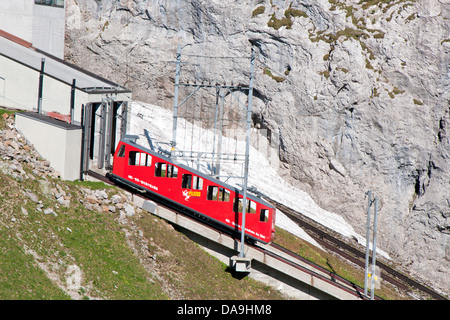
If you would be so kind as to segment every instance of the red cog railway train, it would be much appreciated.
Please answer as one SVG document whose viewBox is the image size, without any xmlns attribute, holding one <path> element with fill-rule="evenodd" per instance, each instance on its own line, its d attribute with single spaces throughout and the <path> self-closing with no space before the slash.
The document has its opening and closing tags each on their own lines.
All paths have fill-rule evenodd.
<svg viewBox="0 0 450 320">
<path fill-rule="evenodd" d="M 187 166 L 180 164 L 162 154 L 136 144 L 137 136 L 127 136 L 119 142 L 115 153 L 111 178 L 122 183 L 147 192 L 181 207 L 194 215 L 207 219 L 227 230 L 233 234 L 241 234 L 241 228 L 243 195 L 238 189 L 225 183 L 204 174 Z M 275 230 L 275 208 L 263 200 L 247 192 L 247 199 L 248 203 L 245 224 L 245 236 L 251 240 L 266 243 L 270 242 L 273 238 Z"/>
</svg>

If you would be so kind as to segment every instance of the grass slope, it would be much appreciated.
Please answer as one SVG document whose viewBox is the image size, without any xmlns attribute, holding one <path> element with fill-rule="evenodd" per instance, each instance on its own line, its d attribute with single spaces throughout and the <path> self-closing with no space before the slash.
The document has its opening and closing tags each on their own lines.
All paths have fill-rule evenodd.
<svg viewBox="0 0 450 320">
<path fill-rule="evenodd" d="M 128 218 L 123 211 L 110 212 L 106 210 L 88 209 L 85 205 L 86 189 L 103 189 L 109 197 L 119 194 L 126 197 L 119 189 L 106 186 L 102 183 L 82 182 L 69 182 L 37 174 L 30 163 L 20 162 L 27 176 L 22 180 L 5 171 L 0 171 L 0 299 L 46 299 L 195 299 L 278 299 L 282 297 L 279 293 L 249 278 L 239 279 L 233 277 L 226 266 L 200 248 L 193 242 L 164 221 L 136 208 L 136 215 Z M 59 204 L 52 190 L 63 190 L 70 199 L 70 207 Z M 0 156 L 0 167 L 7 168 L 13 160 Z M 0 130 L 10 130 L 3 117 L 0 117 Z M 25 195 L 32 192 L 38 197 L 38 203 Z M 45 209 L 53 209 L 51 213 L 45 214 Z M 0 116 L 7 112 L 0 109 Z M 26 141 L 18 139 L 25 146 Z"/>
</svg>

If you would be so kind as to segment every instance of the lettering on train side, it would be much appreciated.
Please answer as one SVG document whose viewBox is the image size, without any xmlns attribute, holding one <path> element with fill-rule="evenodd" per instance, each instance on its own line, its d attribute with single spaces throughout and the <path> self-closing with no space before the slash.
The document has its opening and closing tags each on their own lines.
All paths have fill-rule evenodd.
<svg viewBox="0 0 450 320">
<path fill-rule="evenodd" d="M 128 175 L 128 179 L 129 179 L 142 185 L 154 190 L 158 191 L 158 187 L 151 184 L 147 182 L 136 177 L 134 177 L 130 175 Z"/>
</svg>

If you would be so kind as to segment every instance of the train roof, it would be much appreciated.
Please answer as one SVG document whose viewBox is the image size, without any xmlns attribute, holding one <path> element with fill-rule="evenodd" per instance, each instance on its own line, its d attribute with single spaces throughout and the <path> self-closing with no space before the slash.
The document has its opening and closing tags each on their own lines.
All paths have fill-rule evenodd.
<svg viewBox="0 0 450 320">
<path fill-rule="evenodd" d="M 127 135 L 120 140 L 123 142 L 133 146 L 145 152 L 158 157 L 165 161 L 172 163 L 201 177 L 204 179 L 210 180 L 225 188 L 239 192 L 241 194 L 243 194 L 243 190 L 235 187 L 222 181 L 215 179 L 211 176 L 201 172 L 193 168 L 186 165 L 182 164 L 167 156 L 163 154 L 147 148 L 143 146 L 136 143 L 136 140 L 140 138 L 139 136 L 135 135 Z M 247 190 L 247 198 L 255 200 L 253 201 L 258 201 L 263 204 L 269 207 L 275 207 L 257 195 L 251 194 L 249 190 Z"/>
</svg>

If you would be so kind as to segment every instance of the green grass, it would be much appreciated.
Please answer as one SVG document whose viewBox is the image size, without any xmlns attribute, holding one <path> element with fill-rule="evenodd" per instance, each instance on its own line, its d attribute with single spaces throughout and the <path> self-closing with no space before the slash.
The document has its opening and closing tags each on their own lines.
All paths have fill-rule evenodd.
<svg viewBox="0 0 450 320">
<path fill-rule="evenodd" d="M 40 191 L 36 181 L 26 181 L 23 186 L 9 176 L 1 176 L 0 182 L 3 186 L 0 191 L 5 200 L 0 204 L 0 208 L 3 213 L 0 229 L 1 237 L 0 250 L 6 252 L 6 258 L 0 261 L 0 273 L 3 277 L 0 286 L 1 298 L 24 299 L 61 299 L 70 297 L 47 277 L 37 263 L 42 263 L 59 277 L 64 284 L 68 267 L 75 264 L 82 270 L 82 281 L 78 292 L 87 292 L 91 297 L 113 299 L 167 299 L 161 288 L 147 273 L 129 247 L 121 227 L 114 215 L 87 210 L 74 200 L 70 208 L 57 208 L 55 202 Z M 41 200 L 45 207 L 53 208 L 57 216 L 50 214 L 46 215 L 36 209 L 36 204 L 29 201 L 25 202 L 19 193 L 20 188 L 32 190 Z M 78 189 L 59 181 L 50 181 L 66 188 L 74 198 L 83 196 Z M 40 257 L 37 261 L 32 255 L 25 253 L 25 249 L 36 253 Z M 28 216 L 21 215 L 21 206 L 28 210 Z M 7 189 L 12 185 L 17 192 L 11 192 Z M 16 220 L 8 225 L 12 218 Z"/>
<path fill-rule="evenodd" d="M 70 248 L 70 253 L 80 265 L 84 266 L 83 271 L 86 278 L 86 283 L 92 282 L 95 287 L 101 294 L 109 299 L 165 299 L 166 297 L 159 286 L 147 280 L 147 274 L 129 247 L 122 231 L 112 215 L 90 211 L 80 210 L 79 214 L 62 215 L 57 234 L 65 248 Z M 73 231 L 68 232 L 68 228 Z"/>
<path fill-rule="evenodd" d="M 268 26 L 273 28 L 277 30 L 282 27 L 284 27 L 287 29 L 291 29 L 293 22 L 290 17 L 282 17 L 281 19 L 277 19 L 275 15 L 275 13 L 273 13 L 268 23 Z"/>
<path fill-rule="evenodd" d="M 4 227 L 0 227 L 0 253 L 1 257 L 0 268 L 0 300 L 37 300 L 50 299 L 59 300 L 71 298 L 56 286 L 46 275 L 40 268 L 36 266 L 31 255 L 26 254 L 23 248 L 12 232 Z"/>
<path fill-rule="evenodd" d="M 304 11 L 296 9 L 294 9 L 291 7 L 292 3 L 287 10 L 285 12 L 285 17 L 289 18 L 294 17 L 301 17 L 308 18 L 308 15 Z"/>
<path fill-rule="evenodd" d="M 42 188 L 42 178 L 35 176 L 27 163 L 22 164 L 27 175 L 35 178 L 18 180 L 7 174 L 0 173 L 0 299 L 29 300 L 53 300 L 72 299 L 71 294 L 78 299 L 125 299 L 129 300 L 150 299 L 164 300 L 169 299 L 282 299 L 281 293 L 247 277 L 242 279 L 234 276 L 227 266 L 207 253 L 196 244 L 166 222 L 144 211 L 137 210 L 133 218 L 119 219 L 119 213 L 101 212 L 87 209 L 79 200 L 85 196 L 84 188 L 104 190 L 110 196 L 123 192 L 115 187 L 109 187 L 100 182 L 75 181 L 71 182 L 46 177 L 48 188 Z M 72 200 L 69 208 L 59 205 L 51 191 L 57 184 Z M 40 213 L 37 204 L 24 196 L 26 190 L 36 193 L 44 208 L 52 208 L 57 215 Z M 72 266 L 77 266 L 82 273 L 75 288 L 67 287 L 68 272 Z M 0 117 L 0 127 L 6 124 Z M 22 214 L 22 208 L 27 211 L 28 215 Z"/>
<path fill-rule="evenodd" d="M 64 182 L 68 185 L 77 186 L 88 188 L 92 190 L 110 189 L 114 188 L 113 186 L 103 183 L 105 182 L 97 181 L 84 181 L 77 180 L 73 181 L 68 181 Z"/>
<path fill-rule="evenodd" d="M 262 284 L 248 277 L 242 279 L 236 278 L 226 265 L 207 253 L 190 239 L 165 223 L 161 223 L 161 219 L 145 214 L 141 214 L 136 216 L 133 220 L 143 231 L 145 237 L 159 240 L 148 248 L 151 255 L 155 255 L 157 260 L 166 271 L 168 276 L 167 281 L 172 285 L 182 291 L 187 299 L 280 299 L 281 295 L 277 291 Z"/>
<path fill-rule="evenodd" d="M 293 9 L 290 4 L 289 8 L 285 10 L 284 16 L 280 19 L 276 19 L 275 13 L 273 13 L 268 23 L 268 26 L 273 28 L 277 30 L 282 27 L 284 27 L 287 29 L 291 29 L 293 24 L 293 20 L 292 19 L 296 17 L 303 17 L 307 18 L 308 16 L 304 11 L 296 9 Z"/>
</svg>

